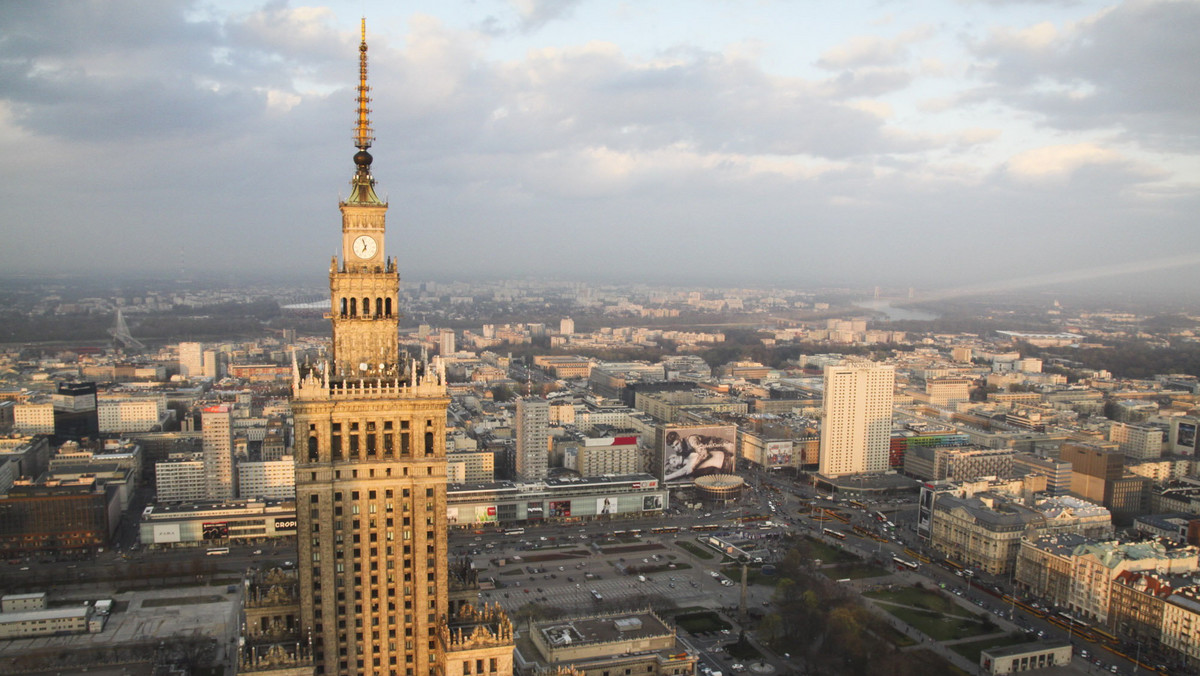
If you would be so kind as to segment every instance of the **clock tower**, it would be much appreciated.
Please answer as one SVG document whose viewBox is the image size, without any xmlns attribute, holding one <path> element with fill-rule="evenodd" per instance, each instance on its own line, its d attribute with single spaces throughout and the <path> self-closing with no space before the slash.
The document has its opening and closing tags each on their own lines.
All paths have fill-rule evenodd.
<svg viewBox="0 0 1200 676">
<path fill-rule="evenodd" d="M 398 275 L 395 260 L 385 257 L 384 240 L 387 205 L 375 193 L 371 167 L 365 20 L 361 45 L 355 163 L 350 195 L 339 205 L 342 216 L 342 253 L 330 266 L 332 356 L 318 364 L 293 365 L 293 401 L 296 508 L 301 630 L 309 637 L 315 675 L 512 676 L 512 624 L 498 606 L 475 607 L 451 596 L 447 530 L 445 437 L 449 399 L 441 360 L 429 362 L 398 351 Z M 459 665 L 488 665 L 469 670 Z"/>
<path fill-rule="evenodd" d="M 355 141 L 358 152 L 353 156 L 356 167 L 349 197 L 339 205 L 342 216 L 342 253 L 340 263 L 335 256 L 330 267 L 331 313 L 333 332 L 334 369 L 339 373 L 347 375 L 374 376 L 381 375 L 398 361 L 398 300 L 399 276 L 394 259 L 384 256 L 387 203 L 379 199 L 374 189 L 374 179 L 371 172 L 372 156 L 368 151 L 373 141 L 369 118 L 369 87 L 367 83 L 367 47 L 364 28 L 363 40 L 360 44 L 360 74 Z"/>
</svg>

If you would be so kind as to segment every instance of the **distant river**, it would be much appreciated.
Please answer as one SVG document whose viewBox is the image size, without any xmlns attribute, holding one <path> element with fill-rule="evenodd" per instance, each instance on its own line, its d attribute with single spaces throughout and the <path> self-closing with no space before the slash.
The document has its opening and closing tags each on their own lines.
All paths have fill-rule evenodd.
<svg viewBox="0 0 1200 676">
<path fill-rule="evenodd" d="M 908 320 L 927 321 L 937 319 L 939 315 L 914 309 L 893 307 L 888 301 L 863 301 L 855 303 L 856 306 L 872 310 L 884 314 L 889 321 L 902 320 Z"/>
</svg>

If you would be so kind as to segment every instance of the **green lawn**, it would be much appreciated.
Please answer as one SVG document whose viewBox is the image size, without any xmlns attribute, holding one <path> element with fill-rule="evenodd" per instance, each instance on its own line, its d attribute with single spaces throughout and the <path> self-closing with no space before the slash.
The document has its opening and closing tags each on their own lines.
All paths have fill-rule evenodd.
<svg viewBox="0 0 1200 676">
<path fill-rule="evenodd" d="M 913 609 L 885 604 L 879 606 L 883 609 L 937 641 L 957 640 L 981 635 L 997 631 L 995 625 L 987 625 L 977 620 L 943 615 L 934 611 Z"/>
<path fill-rule="evenodd" d="M 679 547 L 700 558 L 706 560 L 712 560 L 716 555 L 711 551 L 688 541 L 676 541 L 676 543 Z"/>
<path fill-rule="evenodd" d="M 981 652 L 986 649 L 1021 644 L 1029 641 L 1025 634 L 1017 632 L 1003 636 L 955 644 L 949 647 L 974 663 L 979 662 Z"/>
<path fill-rule="evenodd" d="M 859 560 L 859 557 L 842 549 L 834 547 L 818 540 L 806 537 L 813 558 L 821 560 L 823 564 L 840 563 Z"/>
<path fill-rule="evenodd" d="M 954 614 L 963 615 L 968 613 L 944 595 L 934 591 L 912 587 L 903 587 L 898 589 L 888 590 L 877 590 L 864 593 L 866 597 L 883 601 L 925 609 L 947 614 Z"/>
<path fill-rule="evenodd" d="M 890 571 L 870 564 L 862 563 L 852 563 L 850 564 L 842 564 L 832 567 L 826 568 L 822 568 L 820 572 L 832 579 L 838 580 L 847 578 L 852 580 L 876 577 L 880 577 L 889 575 Z"/>
<path fill-rule="evenodd" d="M 872 630 L 882 638 L 893 644 L 895 647 L 905 647 L 914 645 L 918 642 L 911 637 L 894 628 L 889 624 L 881 623 Z"/>
</svg>

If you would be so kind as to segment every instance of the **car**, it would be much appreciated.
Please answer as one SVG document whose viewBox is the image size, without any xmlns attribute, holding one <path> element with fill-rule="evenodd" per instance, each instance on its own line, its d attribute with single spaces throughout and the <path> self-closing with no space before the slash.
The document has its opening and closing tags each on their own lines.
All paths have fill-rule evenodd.
<svg viewBox="0 0 1200 676">
<path fill-rule="evenodd" d="M 257 549 L 252 552 L 253 555 L 260 555 L 263 553 L 261 549 Z"/>
</svg>

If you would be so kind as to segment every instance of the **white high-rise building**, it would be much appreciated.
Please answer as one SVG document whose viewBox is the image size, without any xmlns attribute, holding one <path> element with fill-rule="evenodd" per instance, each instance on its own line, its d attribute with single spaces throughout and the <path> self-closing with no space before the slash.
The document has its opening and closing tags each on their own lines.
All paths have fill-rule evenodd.
<svg viewBox="0 0 1200 676">
<path fill-rule="evenodd" d="M 827 365 L 824 370 L 824 416 L 821 424 L 819 470 L 820 474 L 831 477 L 868 472 L 882 472 L 887 470 L 891 429 L 895 372 L 894 366 L 863 361 Z"/>
<path fill-rule="evenodd" d="M 99 431 L 103 433 L 124 433 L 145 432 L 153 430 L 159 423 L 166 411 L 165 397 L 122 397 L 124 398 L 101 399 L 97 404 Z"/>
<path fill-rule="evenodd" d="M 524 397 L 517 400 L 516 411 L 516 471 L 520 478 L 530 480 L 546 478 L 548 470 L 549 422 L 549 402 L 540 398 Z"/>
<path fill-rule="evenodd" d="M 239 496 L 245 499 L 295 499 L 295 464 L 293 456 L 285 456 L 281 459 L 272 461 L 244 462 L 239 464 L 237 468 L 239 480 Z"/>
<path fill-rule="evenodd" d="M 233 476 L 233 449 L 232 414 L 231 407 L 224 405 L 215 405 L 202 410 L 201 422 L 202 444 L 206 477 L 208 482 L 208 498 L 214 500 L 232 499 L 234 495 Z"/>
<path fill-rule="evenodd" d="M 206 500 L 208 496 L 208 482 L 206 478 L 203 454 L 195 454 L 190 457 L 173 457 L 168 460 L 155 463 L 156 489 L 156 499 L 160 502 L 193 502 Z"/>
<path fill-rule="evenodd" d="M 571 335 L 575 333 L 575 325 L 573 319 L 569 318 L 562 318 L 560 321 L 560 334 L 565 335 Z"/>
<path fill-rule="evenodd" d="M 27 435 L 42 434 L 53 434 L 55 430 L 54 425 L 54 406 L 52 402 L 47 401 L 40 403 L 19 403 L 14 406 L 13 411 L 14 418 L 13 427 L 16 432 Z"/>
<path fill-rule="evenodd" d="M 181 342 L 178 347 L 179 357 L 179 368 L 181 376 L 197 378 L 204 375 L 203 368 L 203 357 L 204 355 L 203 344 L 198 342 Z"/>
<path fill-rule="evenodd" d="M 439 348 L 440 354 L 444 356 L 452 354 L 456 351 L 455 334 L 452 330 L 445 329 L 439 332 Z"/>
</svg>

